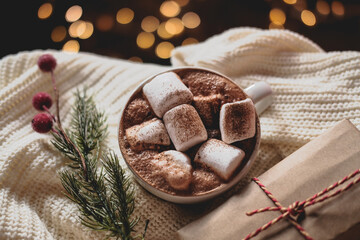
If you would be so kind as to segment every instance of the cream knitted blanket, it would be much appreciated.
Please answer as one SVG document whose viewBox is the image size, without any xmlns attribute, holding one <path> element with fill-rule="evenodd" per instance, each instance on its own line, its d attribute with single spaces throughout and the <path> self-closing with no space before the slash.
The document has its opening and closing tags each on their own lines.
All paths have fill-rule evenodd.
<svg viewBox="0 0 360 240">
<path fill-rule="evenodd" d="M 273 105 L 261 115 L 262 141 L 260 152 L 255 164 L 246 178 L 234 189 L 223 196 L 202 204 L 186 206 L 177 205 L 160 200 L 136 185 L 136 210 L 134 214 L 141 217 L 138 229 L 142 230 L 145 219 L 149 219 L 150 223 L 147 234 L 147 239 L 173 239 L 176 230 L 215 207 L 248 182 L 250 177 L 259 175 L 286 156 L 342 119 L 347 118 L 360 128 L 360 54 L 356 52 L 326 52 L 309 40 L 295 33 L 284 30 L 262 30 L 250 28 L 236 28 L 213 37 L 202 43 L 174 49 L 172 60 L 173 66 L 201 66 L 213 69 L 230 77 L 242 87 L 246 87 L 257 81 L 266 81 L 271 84 L 275 94 Z M 39 71 L 36 65 L 37 59 L 45 51 L 31 51 L 8 56 L 0 60 L 0 239 L 101 239 L 105 235 L 88 230 L 79 223 L 77 207 L 62 194 L 63 190 L 56 172 L 64 166 L 64 159 L 50 143 L 51 136 L 38 134 L 31 129 L 30 121 L 36 113 L 31 104 L 31 98 L 38 91 L 52 92 L 49 75 Z M 131 90 L 147 77 L 169 67 L 149 64 L 138 64 L 86 53 L 68 54 L 56 51 L 49 51 L 56 57 L 58 64 L 55 72 L 61 96 L 61 114 L 64 126 L 68 126 L 74 90 L 85 85 L 96 94 L 96 99 L 100 108 L 106 110 L 110 132 L 109 145 L 121 156 L 117 143 L 117 126 L 120 112 Z"/>
</svg>

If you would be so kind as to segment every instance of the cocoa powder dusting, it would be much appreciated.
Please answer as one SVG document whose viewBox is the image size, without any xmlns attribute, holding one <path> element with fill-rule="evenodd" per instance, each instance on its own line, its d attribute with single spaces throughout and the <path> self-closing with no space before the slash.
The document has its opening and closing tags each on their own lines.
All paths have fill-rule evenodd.
<svg viewBox="0 0 360 240">
<path fill-rule="evenodd" d="M 125 134 L 125 130 L 130 127 L 141 123 L 155 117 L 150 106 L 141 91 L 130 99 L 130 103 L 126 106 L 119 130 L 120 147 L 124 156 L 135 171 L 141 178 L 156 188 L 173 195 L 199 195 L 212 190 L 226 183 L 222 180 L 213 172 L 205 167 L 193 163 L 193 159 L 201 143 L 184 152 L 192 159 L 193 170 L 192 177 L 192 181 L 188 190 L 184 191 L 175 190 L 166 182 L 162 176 L 157 173 L 157 169 L 150 163 L 152 159 L 156 158 L 158 154 L 166 150 L 175 150 L 173 144 L 167 147 L 161 146 L 157 149 L 151 150 L 135 151 L 131 149 Z M 175 71 L 194 95 L 194 100 L 192 104 L 199 114 L 207 130 L 209 137 L 214 138 L 221 139 L 218 122 L 220 109 L 223 104 L 243 100 L 247 98 L 246 94 L 235 84 L 223 77 L 203 70 L 184 69 Z M 256 141 L 256 137 L 232 144 L 244 150 L 246 154 L 241 166 L 236 169 L 234 175 L 236 175 L 246 163 L 254 148 Z M 180 114 L 173 116 L 177 121 L 192 127 L 193 122 L 189 120 L 188 114 L 192 114 L 190 110 L 187 114 Z M 212 101 L 208 101 L 200 102 L 206 97 Z M 198 128 L 189 127 L 189 129 L 196 129 Z M 194 132 L 189 134 L 199 134 Z M 188 137 L 184 135 L 184 138 Z"/>
<path fill-rule="evenodd" d="M 220 186 L 222 183 L 221 179 L 215 174 L 213 172 L 203 168 L 199 167 L 200 168 L 196 168 L 193 172 L 193 177 L 192 181 L 193 191 L 196 192 L 206 192 Z"/>
<path fill-rule="evenodd" d="M 134 98 L 128 105 L 125 112 L 124 113 L 124 128 L 126 129 L 130 127 L 141 123 L 154 117 L 154 115 L 148 102 L 143 98 L 141 93 L 138 93 Z"/>
<path fill-rule="evenodd" d="M 223 95 L 221 104 L 242 100 L 247 98 L 246 94 L 235 84 L 229 81 L 225 78 L 216 74 L 211 73 L 203 70 L 181 70 L 176 72 L 193 94 L 195 96 L 207 96 L 217 94 Z"/>
</svg>

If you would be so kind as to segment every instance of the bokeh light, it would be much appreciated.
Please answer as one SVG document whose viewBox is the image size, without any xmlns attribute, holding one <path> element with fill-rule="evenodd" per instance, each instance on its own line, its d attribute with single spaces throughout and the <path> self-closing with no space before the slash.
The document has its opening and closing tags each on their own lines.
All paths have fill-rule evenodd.
<svg viewBox="0 0 360 240">
<path fill-rule="evenodd" d="M 128 60 L 135 62 L 137 62 L 142 63 L 143 61 L 140 57 L 134 56 L 132 58 L 131 56 Z"/>
<path fill-rule="evenodd" d="M 182 7 L 187 5 L 189 2 L 189 0 L 175 0 L 179 5 L 180 6 Z"/>
<path fill-rule="evenodd" d="M 303 10 L 301 13 L 301 19 L 305 25 L 310 26 L 314 26 L 316 23 L 316 18 L 315 16 L 311 11 L 307 10 Z"/>
<path fill-rule="evenodd" d="M 74 38 L 78 37 L 84 33 L 86 29 L 86 25 L 85 21 L 79 20 L 70 25 L 69 30 L 69 35 Z"/>
<path fill-rule="evenodd" d="M 79 33 L 79 38 L 84 39 L 90 38 L 93 33 L 94 29 L 93 24 L 90 22 L 85 22 L 85 29 L 80 35 Z"/>
<path fill-rule="evenodd" d="M 272 22 L 269 24 L 269 29 L 284 29 L 284 26 L 283 25 L 279 25 Z"/>
<path fill-rule="evenodd" d="M 152 32 L 156 31 L 160 24 L 160 22 L 156 17 L 152 16 L 148 16 L 144 18 L 141 23 L 141 28 L 146 32 Z"/>
<path fill-rule="evenodd" d="M 160 8 L 160 12 L 166 17 L 173 17 L 177 16 L 180 12 L 180 7 L 178 3 L 174 1 L 165 1 L 161 4 Z"/>
<path fill-rule="evenodd" d="M 269 17 L 271 21 L 272 22 L 278 25 L 282 25 L 284 24 L 286 20 L 286 16 L 284 12 L 283 11 L 283 10 L 276 8 L 275 8 L 270 11 Z"/>
<path fill-rule="evenodd" d="M 292 4 L 296 4 L 297 0 L 282 0 L 286 3 L 292 5 Z"/>
<path fill-rule="evenodd" d="M 99 16 L 97 20 L 96 21 L 96 27 L 101 31 L 108 31 L 112 29 L 114 25 L 114 18 L 110 15 L 106 14 L 102 14 L 104 15 Z"/>
<path fill-rule="evenodd" d="M 50 17 L 53 11 L 53 7 L 52 7 L 51 3 L 45 3 L 41 5 L 38 10 L 38 18 L 41 19 L 46 19 Z"/>
<path fill-rule="evenodd" d="M 127 24 L 131 22 L 133 20 L 134 16 L 134 11 L 132 9 L 128 8 L 123 8 L 119 10 L 118 11 L 116 15 L 116 21 L 121 24 Z"/>
<path fill-rule="evenodd" d="M 165 30 L 169 33 L 173 35 L 175 35 L 179 34 L 184 30 L 184 26 L 182 22 L 179 18 L 170 18 L 165 24 Z"/>
<path fill-rule="evenodd" d="M 316 7 L 317 11 L 321 14 L 324 15 L 328 15 L 330 12 L 330 8 L 329 4 L 326 1 L 320 0 L 318 2 L 317 0 Z"/>
<path fill-rule="evenodd" d="M 66 21 L 70 22 L 74 22 L 80 19 L 82 15 L 83 11 L 81 6 L 77 5 L 75 5 L 71 7 L 66 11 L 65 17 Z"/>
<path fill-rule="evenodd" d="M 141 48 L 145 49 L 149 48 L 154 44 L 155 40 L 155 38 L 153 34 L 148 32 L 142 32 L 138 34 L 136 41 L 137 45 Z"/>
<path fill-rule="evenodd" d="M 62 50 L 68 52 L 72 52 L 74 53 L 79 52 L 80 48 L 80 45 L 78 41 L 76 40 L 70 40 L 66 42 L 63 47 Z"/>
<path fill-rule="evenodd" d="M 296 4 L 294 4 L 295 9 L 299 11 L 300 12 L 306 9 L 307 8 L 307 4 L 306 0 L 297 0 Z"/>
<path fill-rule="evenodd" d="M 185 27 L 192 29 L 197 27 L 199 26 L 201 22 L 200 18 L 196 13 L 192 12 L 189 12 L 185 14 L 184 15 L 182 18 L 183 23 Z"/>
<path fill-rule="evenodd" d="M 67 32 L 66 28 L 63 26 L 58 26 L 54 28 L 51 33 L 51 38 L 53 42 L 60 42 L 64 40 L 66 36 Z"/>
<path fill-rule="evenodd" d="M 163 39 L 169 39 L 173 37 L 174 35 L 168 32 L 165 27 L 166 23 L 167 22 L 162 22 L 159 26 L 157 30 L 157 34 Z"/>
<path fill-rule="evenodd" d="M 337 1 L 333 1 L 331 5 L 331 9 L 334 15 L 341 16 L 343 16 L 345 12 L 345 10 L 344 6 L 341 2 Z"/>
<path fill-rule="evenodd" d="M 195 44 L 199 42 L 197 39 L 190 37 L 188 39 L 187 37 L 184 41 L 183 39 L 182 46 L 188 45 Z"/>
<path fill-rule="evenodd" d="M 171 57 L 171 52 L 174 48 L 174 45 L 172 43 L 168 42 L 162 42 L 157 45 L 155 52 L 158 57 L 163 59 L 167 59 Z"/>
</svg>

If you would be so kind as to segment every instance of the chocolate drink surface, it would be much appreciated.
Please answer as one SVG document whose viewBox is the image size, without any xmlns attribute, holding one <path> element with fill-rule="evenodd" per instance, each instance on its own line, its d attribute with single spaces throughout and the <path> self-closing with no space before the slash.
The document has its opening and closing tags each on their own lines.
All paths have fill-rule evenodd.
<svg viewBox="0 0 360 240">
<path fill-rule="evenodd" d="M 182 69 L 159 75 L 152 80 L 132 96 L 125 107 L 120 123 L 119 134 L 120 149 L 125 160 L 138 176 L 153 187 L 169 194 L 183 196 L 201 195 L 210 192 L 227 183 L 245 166 L 255 148 L 256 142 L 256 136 L 259 132 L 259 121 L 252 103 L 242 89 L 226 78 L 215 73 L 204 70 L 192 69 Z M 222 129 L 231 129 L 240 125 L 244 128 L 239 131 L 246 139 L 234 137 Z M 161 88 L 173 92 L 168 96 L 157 90 Z M 171 81 L 161 86 L 163 79 Z M 229 116 L 234 120 L 230 123 Z M 226 137 L 226 143 L 222 141 Z M 245 136 L 242 132 L 246 132 Z"/>
</svg>

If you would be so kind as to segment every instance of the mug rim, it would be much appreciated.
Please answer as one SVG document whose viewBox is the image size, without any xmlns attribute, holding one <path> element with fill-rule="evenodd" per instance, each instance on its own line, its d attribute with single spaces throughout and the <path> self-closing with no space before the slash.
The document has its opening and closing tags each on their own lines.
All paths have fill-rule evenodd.
<svg viewBox="0 0 360 240">
<path fill-rule="evenodd" d="M 200 194 L 196 195 L 187 195 L 189 196 L 171 194 L 161 190 L 153 186 L 144 180 L 133 168 L 126 158 L 124 153 L 127 149 L 123 149 L 120 139 L 120 131 L 124 131 L 120 128 L 123 124 L 123 120 L 124 112 L 130 101 L 130 99 L 140 91 L 146 83 L 150 82 L 152 79 L 161 74 L 169 72 L 172 72 L 189 69 L 190 70 L 202 70 L 210 72 L 218 75 L 225 78 L 240 88 L 245 94 L 249 98 L 248 94 L 237 84 L 230 78 L 214 70 L 202 67 L 185 66 L 181 67 L 175 67 L 159 72 L 148 77 L 138 84 L 131 92 L 127 98 L 122 110 L 121 109 L 119 120 L 117 126 L 117 139 L 122 157 L 128 168 L 134 176 L 137 181 L 144 189 L 148 191 L 152 194 L 164 200 L 175 203 L 184 204 L 192 204 L 201 202 L 209 200 L 226 192 L 232 188 L 237 184 L 244 178 L 251 168 L 255 161 L 259 150 L 261 138 L 261 132 L 260 121 L 257 113 L 255 110 L 256 122 L 256 139 L 255 146 L 247 162 L 237 174 L 230 181 L 219 186 L 215 188 Z"/>
</svg>

